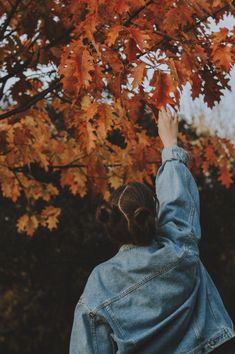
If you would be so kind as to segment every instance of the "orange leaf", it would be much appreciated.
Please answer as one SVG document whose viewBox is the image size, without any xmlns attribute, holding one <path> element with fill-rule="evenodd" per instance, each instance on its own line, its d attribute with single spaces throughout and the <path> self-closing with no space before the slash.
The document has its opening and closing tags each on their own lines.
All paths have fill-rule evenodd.
<svg viewBox="0 0 235 354">
<path fill-rule="evenodd" d="M 59 70 L 62 75 L 64 75 L 62 81 L 65 91 L 72 93 L 78 93 L 83 85 L 86 89 L 89 86 L 92 79 L 90 72 L 95 70 L 94 65 L 93 58 L 87 48 L 79 42 L 73 41 L 68 48 L 67 48 L 62 56 L 60 65 Z"/>
<path fill-rule="evenodd" d="M 106 41 L 109 47 L 113 45 L 118 37 L 119 36 L 119 32 L 122 32 L 120 31 L 125 30 L 126 32 L 126 28 L 124 26 L 118 25 L 116 25 L 112 27 L 109 31 L 107 36 L 107 40 Z"/>
<path fill-rule="evenodd" d="M 149 47 L 148 40 L 152 39 L 151 38 L 148 34 L 137 27 L 130 27 L 128 30 L 131 36 L 135 41 L 140 48 L 142 52 L 144 49 Z"/>
<path fill-rule="evenodd" d="M 121 15 L 123 15 L 123 13 L 127 12 L 130 8 L 130 6 L 129 1 L 123 0 L 119 0 L 118 2 L 114 1 L 113 4 L 114 4 L 113 8 L 113 12 L 116 13 L 116 12 Z"/>
<path fill-rule="evenodd" d="M 216 163 L 218 159 L 218 158 L 215 152 L 215 147 L 214 147 L 210 145 L 205 148 L 205 156 L 208 164 L 212 165 Z"/>
<path fill-rule="evenodd" d="M 140 64 L 136 64 L 138 65 L 132 70 L 132 74 L 134 78 L 132 85 L 133 89 L 140 85 L 142 83 L 146 70 L 146 63 L 142 62 Z"/>
<path fill-rule="evenodd" d="M 96 132 L 98 137 L 101 138 L 101 142 L 107 137 L 107 133 L 112 129 L 114 122 L 114 116 L 112 112 L 113 111 L 109 105 L 104 104 L 100 104 L 98 110 L 99 110 L 99 114 L 96 120 Z"/>
<path fill-rule="evenodd" d="M 76 136 L 78 140 L 81 144 L 81 146 L 85 148 L 88 153 L 92 153 L 90 152 L 95 149 L 96 144 L 95 143 L 97 138 L 92 124 L 88 121 L 84 120 L 80 122 L 79 123 L 77 127 Z"/>
<path fill-rule="evenodd" d="M 88 120 L 92 118 L 96 114 L 97 110 L 97 108 L 98 104 L 96 102 L 92 102 L 90 96 L 86 95 L 82 98 L 81 103 L 81 107 L 82 109 L 85 113 L 85 115 Z"/>
<path fill-rule="evenodd" d="M 151 100 L 156 107 L 156 108 L 161 109 L 159 108 L 164 107 L 168 104 L 174 104 L 174 100 L 173 99 L 170 95 L 170 93 L 174 91 L 175 89 L 170 75 L 162 72 L 160 71 L 156 71 L 153 78 L 150 83 L 151 85 L 156 87 L 155 91 L 153 93 L 153 97 L 152 95 Z"/>
<path fill-rule="evenodd" d="M 29 216 L 31 215 L 24 214 L 24 215 L 20 217 L 17 221 L 17 231 L 20 232 L 26 232 L 27 235 L 31 237 L 33 235 L 35 231 L 38 227 L 39 223 L 37 218 L 35 215 Z"/>
<path fill-rule="evenodd" d="M 86 87 L 90 86 L 89 85 L 89 83 L 92 79 L 91 73 L 89 72 L 94 70 L 93 58 L 90 54 L 88 50 L 85 48 L 84 48 L 80 50 L 76 57 L 76 63 L 77 69 L 76 76 L 78 80 L 78 83 L 82 85 L 82 84 Z"/>
<path fill-rule="evenodd" d="M 110 186 L 115 189 L 122 185 L 123 183 L 123 178 L 120 177 L 116 175 L 111 175 L 113 176 L 110 176 L 108 181 L 109 181 Z"/>
<path fill-rule="evenodd" d="M 86 187 L 87 181 L 87 175 L 80 169 L 76 169 L 74 172 L 74 182 L 71 186 L 70 189 L 73 195 L 78 194 L 82 197 L 83 197 L 86 195 L 87 191 L 87 185 Z"/>
<path fill-rule="evenodd" d="M 21 188 L 19 183 L 17 179 L 12 176 L 11 173 L 6 172 L 6 174 L 4 174 L 1 172 L 0 180 L 2 193 L 4 197 L 11 198 L 13 202 L 17 202 L 16 201 L 20 195 L 21 191 Z"/>
<path fill-rule="evenodd" d="M 222 27 L 224 28 L 219 28 L 221 29 L 217 32 L 212 33 L 212 35 L 211 35 L 213 38 L 214 42 L 219 42 L 219 43 L 225 40 L 227 37 L 229 31 L 228 28 Z"/>
<path fill-rule="evenodd" d="M 41 225 L 45 226 L 50 230 L 54 229 L 52 228 L 57 228 L 58 220 L 58 218 L 61 212 L 61 210 L 60 208 L 56 208 L 52 206 L 48 206 L 44 208 L 41 213 L 42 220 L 41 221 Z"/>
<path fill-rule="evenodd" d="M 223 185 L 227 188 L 229 188 L 233 183 L 232 175 L 231 171 L 227 170 L 223 170 L 219 176 L 218 179 L 221 183 Z"/>
<path fill-rule="evenodd" d="M 228 46 L 223 46 L 221 45 L 217 47 L 216 48 L 212 53 L 213 58 L 216 65 L 222 67 L 225 71 L 229 72 L 230 69 L 233 62 L 233 57 L 232 50 L 233 48 L 227 45 Z"/>
</svg>

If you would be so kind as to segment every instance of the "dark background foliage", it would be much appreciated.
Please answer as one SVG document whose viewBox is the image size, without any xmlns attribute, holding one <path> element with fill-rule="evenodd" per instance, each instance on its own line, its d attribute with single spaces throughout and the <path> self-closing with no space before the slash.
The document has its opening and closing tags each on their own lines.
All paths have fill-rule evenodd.
<svg viewBox="0 0 235 354">
<path fill-rule="evenodd" d="M 82 200 L 77 197 L 73 197 L 65 191 L 59 198 L 58 203 L 66 206 L 61 217 L 59 229 L 53 232 L 40 229 L 32 239 L 16 233 L 15 222 L 22 206 L 23 200 L 14 205 L 6 199 L 1 199 L 0 220 L 1 235 L 0 240 L 0 352 L 4 354 L 68 354 L 68 349 L 74 309 L 89 274 L 96 265 L 114 255 L 115 251 L 94 220 L 95 209 L 99 199 L 93 200 L 88 196 Z M 235 190 L 234 185 L 229 191 L 217 183 L 212 172 L 212 178 L 209 182 L 202 176 L 197 179 L 200 191 L 201 201 L 201 220 L 203 237 L 200 246 L 202 259 L 219 289 L 225 304 L 231 316 L 235 321 L 235 306 L 234 302 L 235 290 L 234 284 L 235 274 L 235 244 L 234 239 L 235 221 L 234 216 Z"/>
</svg>

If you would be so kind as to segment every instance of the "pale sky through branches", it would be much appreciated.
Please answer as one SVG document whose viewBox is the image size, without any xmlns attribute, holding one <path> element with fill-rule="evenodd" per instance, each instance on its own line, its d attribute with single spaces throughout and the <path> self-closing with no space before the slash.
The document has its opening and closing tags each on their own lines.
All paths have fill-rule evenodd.
<svg viewBox="0 0 235 354">
<path fill-rule="evenodd" d="M 184 115 L 188 122 L 192 122 L 192 116 L 196 116 L 203 113 L 205 117 L 205 122 L 207 126 L 209 126 L 210 130 L 215 133 L 222 137 L 227 137 L 235 143 L 235 67 L 232 68 L 231 74 L 230 83 L 232 90 L 224 90 L 224 96 L 221 97 L 221 101 L 213 107 L 213 109 L 208 108 L 204 102 L 202 96 L 201 96 L 195 100 L 191 99 L 190 85 L 188 84 L 185 86 L 181 100 L 181 111 L 183 115 Z M 230 16 L 221 21 L 217 26 L 213 20 L 211 20 L 211 30 L 215 31 L 222 27 L 226 27 L 232 29 L 235 24 L 235 17 Z"/>
<path fill-rule="evenodd" d="M 192 122 L 192 117 L 196 117 L 203 114 L 205 118 L 205 123 L 210 129 L 211 133 L 215 133 L 222 137 L 227 137 L 235 143 L 235 66 L 231 72 L 230 86 L 231 84 L 232 91 L 224 90 L 224 96 L 221 97 L 220 103 L 215 105 L 213 109 L 208 108 L 206 104 L 204 103 L 202 95 L 194 101 L 191 97 L 190 86 L 188 83 L 185 87 L 181 99 L 181 107 L 180 111 L 188 122 Z M 50 66 L 39 66 L 38 71 L 32 72 L 31 70 L 25 71 L 26 76 L 33 76 L 37 77 L 39 74 L 44 76 L 45 87 L 47 87 L 47 82 L 52 80 L 56 74 L 56 68 L 49 65 Z M 232 16 L 227 16 L 216 25 L 214 20 L 211 19 L 211 24 L 208 29 L 208 33 L 212 31 L 217 31 L 219 28 L 224 27 L 231 29 L 235 26 L 235 18 Z M 11 77 L 8 81 L 5 87 L 4 92 L 6 93 L 17 80 Z M 151 91 L 147 80 L 144 85 L 145 90 Z M 50 78 L 48 74 L 53 68 L 55 72 Z M 152 69 L 149 69 L 150 76 L 153 74 Z M 1 106 L 5 108 L 4 102 L 0 102 Z M 6 73 L 0 71 L 0 77 Z"/>
</svg>

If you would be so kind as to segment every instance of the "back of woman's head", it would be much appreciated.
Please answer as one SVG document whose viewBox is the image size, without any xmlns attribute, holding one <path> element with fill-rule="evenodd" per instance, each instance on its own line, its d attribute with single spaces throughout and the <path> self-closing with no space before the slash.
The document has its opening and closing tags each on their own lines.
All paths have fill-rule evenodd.
<svg viewBox="0 0 235 354">
<path fill-rule="evenodd" d="M 116 189 L 112 194 L 108 202 L 102 204 L 97 208 L 96 217 L 97 221 L 103 225 L 110 239 L 115 243 L 119 245 L 127 243 L 133 243 L 137 245 L 148 245 L 153 238 L 156 232 L 157 217 L 158 211 L 158 202 L 154 195 L 154 192 L 145 184 L 137 182 L 131 182 Z"/>
</svg>

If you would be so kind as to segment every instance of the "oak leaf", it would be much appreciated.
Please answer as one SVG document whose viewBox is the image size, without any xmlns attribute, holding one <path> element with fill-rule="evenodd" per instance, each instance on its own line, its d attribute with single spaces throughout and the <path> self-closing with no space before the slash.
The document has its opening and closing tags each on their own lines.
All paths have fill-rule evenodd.
<svg viewBox="0 0 235 354">
<path fill-rule="evenodd" d="M 148 40 L 152 39 L 151 38 L 149 34 L 142 30 L 137 27 L 133 27 L 133 26 L 129 28 L 128 29 L 128 30 L 131 36 L 134 40 L 141 50 L 142 51 L 147 48 L 149 48 L 149 45 Z"/>
<path fill-rule="evenodd" d="M 174 104 L 174 99 L 169 95 L 175 91 L 175 87 L 172 80 L 170 75 L 166 73 L 160 71 L 156 71 L 150 83 L 152 85 L 150 86 L 155 86 L 155 89 L 151 98 L 151 102 L 159 109 L 166 106 L 168 104 Z"/>
<path fill-rule="evenodd" d="M 212 53 L 213 59 L 216 65 L 221 67 L 227 72 L 229 72 L 230 69 L 232 64 L 233 64 L 233 55 L 232 50 L 233 50 L 232 46 L 226 45 L 227 46 L 221 45 L 217 47 L 216 48 L 216 49 L 212 51 Z"/>
<path fill-rule="evenodd" d="M 218 179 L 221 183 L 221 184 L 227 188 L 228 188 L 234 183 L 233 180 L 233 175 L 231 171 L 224 169 L 226 170 L 221 171 L 220 175 L 219 175 Z"/>
<path fill-rule="evenodd" d="M 124 30 L 125 32 L 126 30 L 126 28 L 124 26 L 120 25 L 114 25 L 110 30 L 109 28 L 109 32 L 108 32 L 106 41 L 109 47 L 113 45 L 114 43 L 115 45 L 116 40 L 118 37 L 120 32 Z"/>
<path fill-rule="evenodd" d="M 202 83 L 200 78 L 198 74 L 198 72 L 197 74 L 196 72 L 192 74 L 191 77 L 192 82 L 191 86 L 192 98 L 194 99 L 198 97 L 199 97 L 200 93 L 201 93 Z"/>
<path fill-rule="evenodd" d="M 108 179 L 109 183 L 111 187 L 112 188 L 116 189 L 123 184 L 123 179 L 120 177 L 116 175 L 111 175 Z"/>
<path fill-rule="evenodd" d="M 79 141 L 81 145 L 87 152 L 88 153 L 90 153 L 95 149 L 97 137 L 95 133 L 95 130 L 91 122 L 90 122 L 86 120 L 82 120 L 77 126 L 76 133 L 76 137 L 78 141 Z"/>
<path fill-rule="evenodd" d="M 132 75 L 134 79 L 132 82 L 132 85 L 133 89 L 134 89 L 140 85 L 143 81 L 144 75 L 145 77 L 146 69 L 146 64 L 143 62 L 139 63 L 141 64 L 138 63 L 136 67 L 132 70 Z"/>
<path fill-rule="evenodd" d="M 41 220 L 40 222 L 42 226 L 45 226 L 50 230 L 57 228 L 58 220 L 58 218 L 61 212 L 61 210 L 62 209 L 51 206 L 48 206 L 44 208 L 41 213 Z"/>
<path fill-rule="evenodd" d="M 32 215 L 24 214 L 24 215 L 20 217 L 17 221 L 17 228 L 18 232 L 26 232 L 27 235 L 31 237 L 32 237 L 34 233 L 38 227 L 39 223 L 38 219 L 36 215 Z"/>
</svg>

